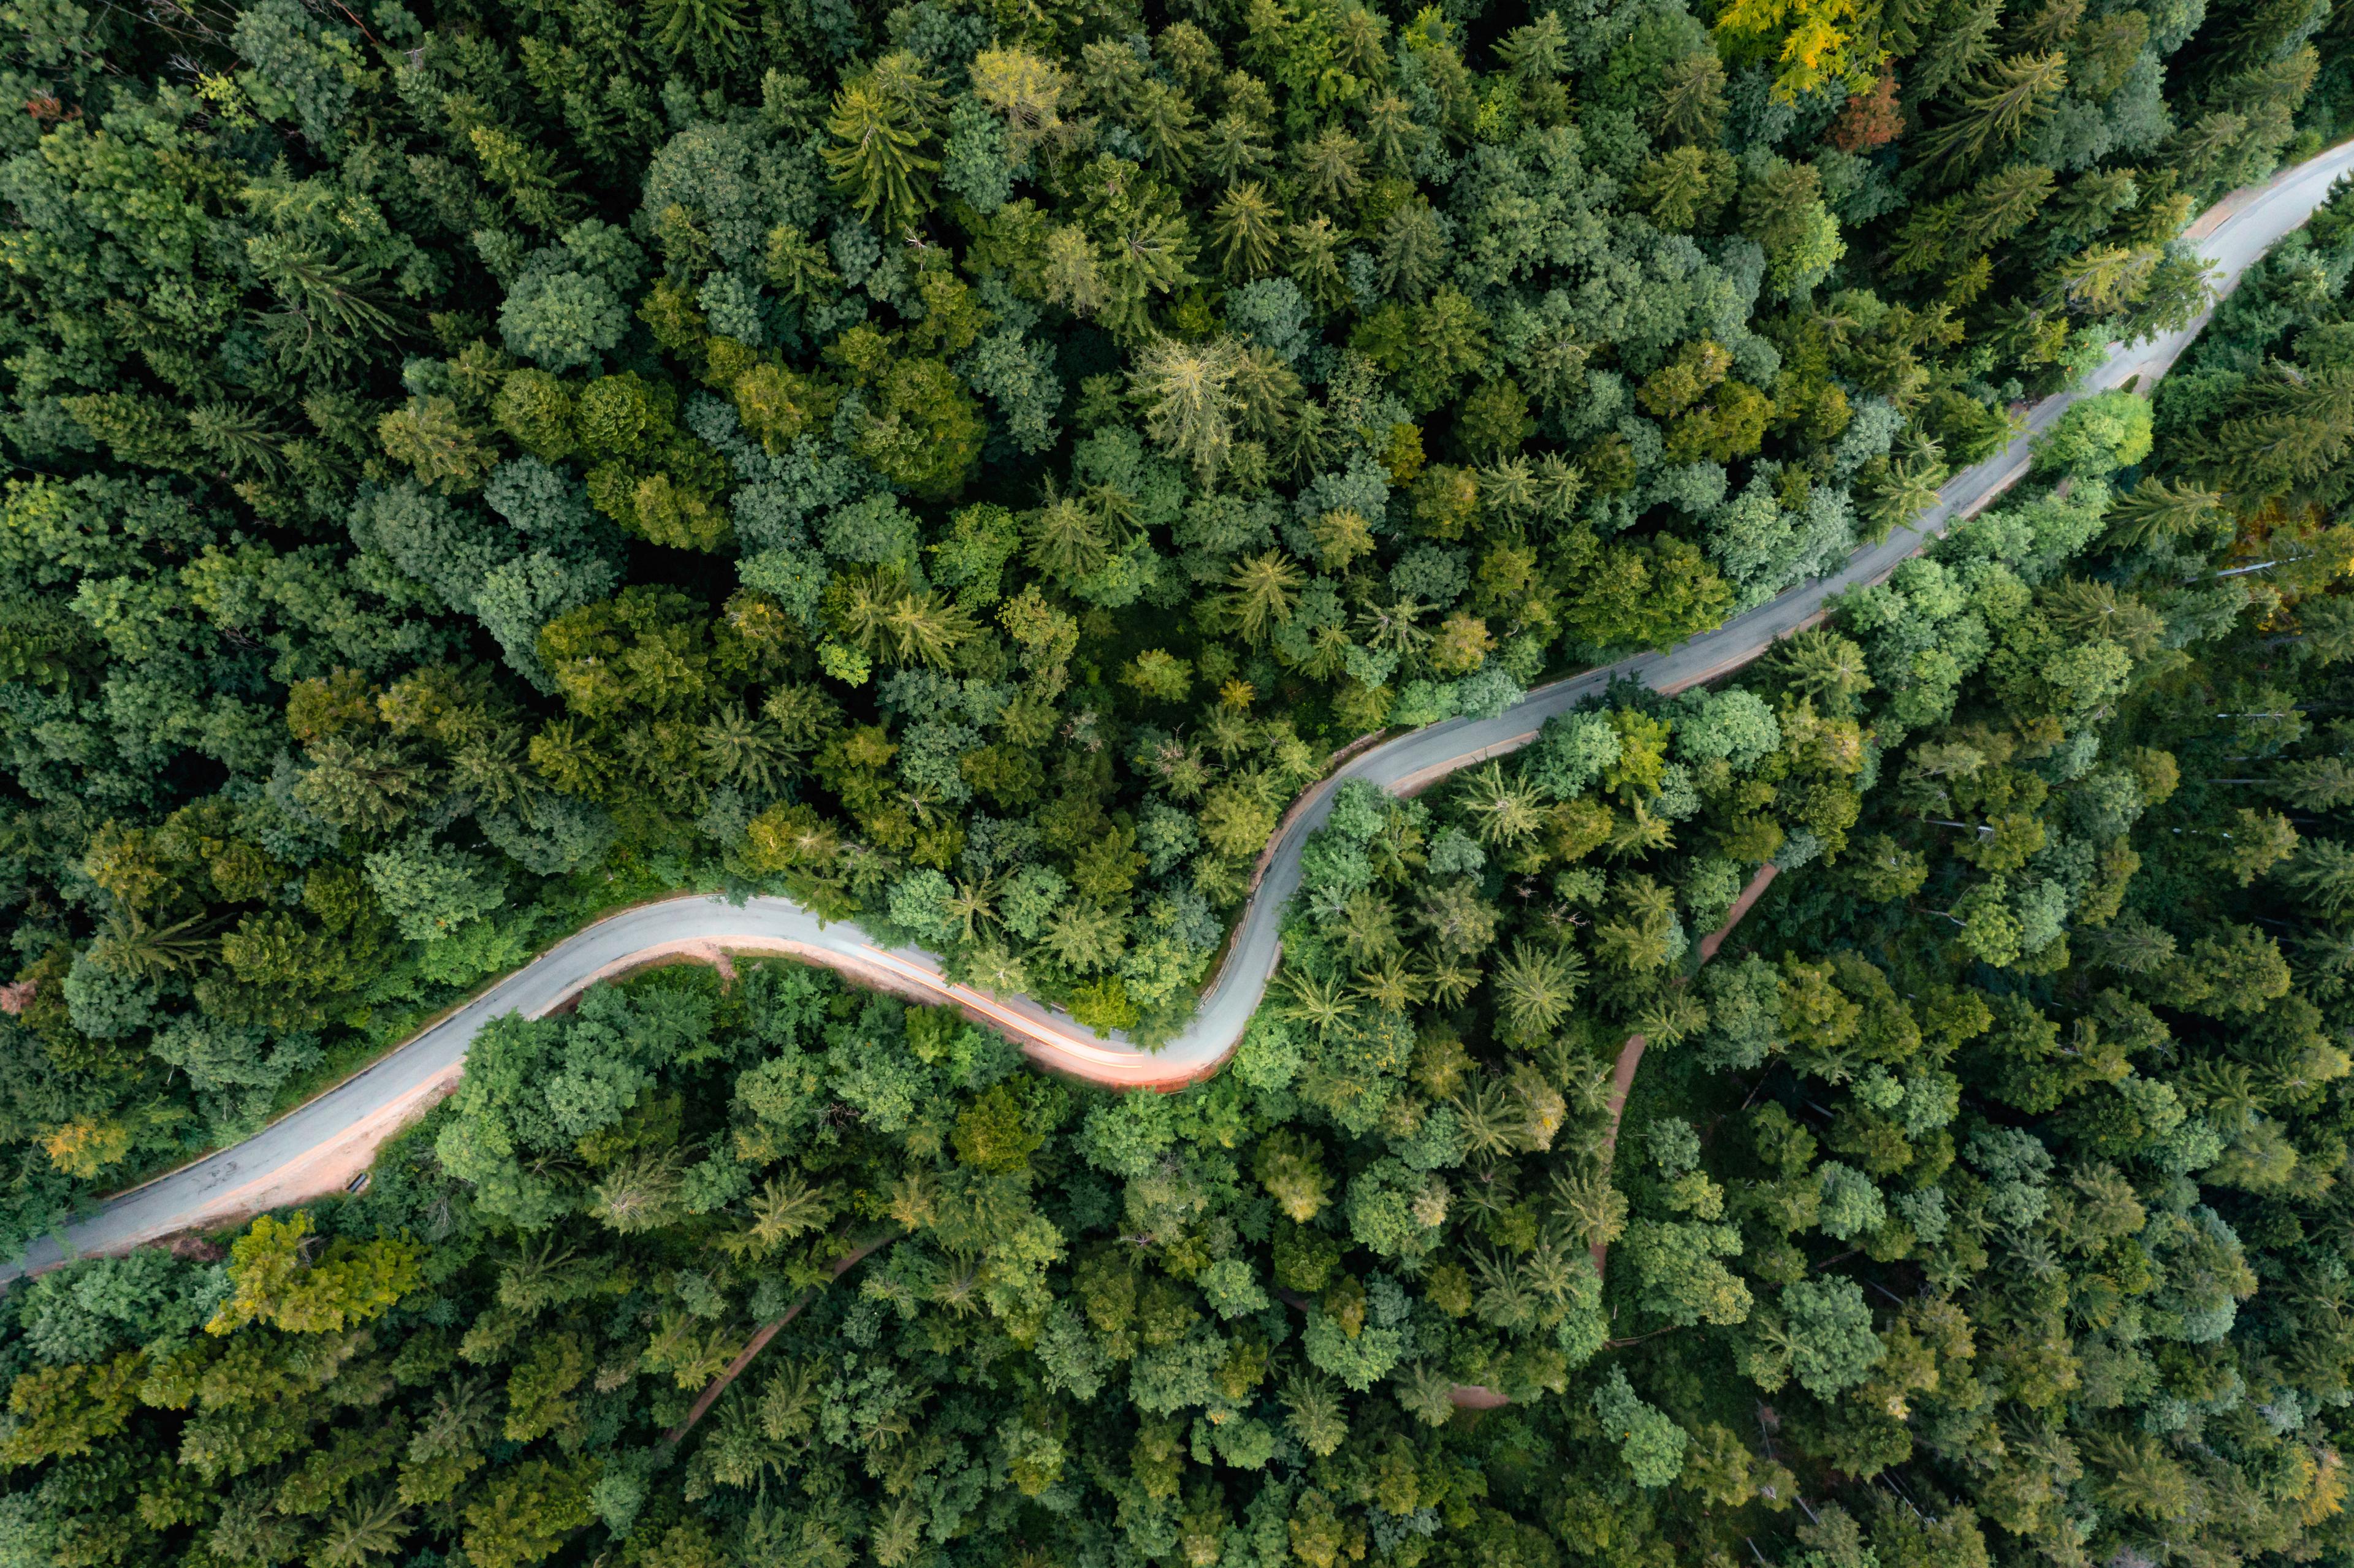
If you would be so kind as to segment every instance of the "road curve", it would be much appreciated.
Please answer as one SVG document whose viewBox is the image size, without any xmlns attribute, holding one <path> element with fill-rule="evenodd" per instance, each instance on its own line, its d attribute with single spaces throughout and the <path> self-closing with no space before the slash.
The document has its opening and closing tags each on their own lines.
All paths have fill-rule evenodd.
<svg viewBox="0 0 2354 1568">
<path fill-rule="evenodd" d="M 2204 314 L 2184 330 L 2110 354 L 2080 390 L 2041 401 L 2004 450 L 1948 481 L 1938 503 L 1910 525 L 1854 554 L 1838 574 L 1802 585 L 1663 653 L 1649 653 L 1543 687 L 1496 718 L 1448 720 L 1371 747 L 1307 793 L 1285 819 L 1217 976 L 1182 1033 L 1156 1053 L 1097 1036 L 1059 1010 L 949 983 L 928 952 L 879 947 L 854 922 L 825 923 L 790 900 L 763 896 L 739 904 L 693 895 L 633 907 L 586 927 L 355 1075 L 245 1141 L 119 1195 L 0 1270 L 0 1283 L 84 1253 L 111 1253 L 334 1191 L 365 1171 L 380 1143 L 456 1084 L 469 1044 L 486 1021 L 510 1012 L 540 1017 L 598 981 L 666 955 L 712 957 L 721 951 L 788 953 L 917 998 L 951 1003 L 1013 1037 L 1042 1066 L 1104 1086 L 1174 1088 L 1211 1075 L 1235 1048 L 1277 965 L 1281 912 L 1300 882 L 1299 849 L 1328 815 L 1334 788 L 1352 779 L 1409 794 L 1456 770 L 1526 745 L 1544 723 L 1626 676 L 1672 693 L 1738 669 L 1820 615 L 1827 598 L 1882 577 L 1931 537 L 1989 503 L 2027 471 L 2031 444 L 2078 397 L 2160 376 L 2205 323 Z M 2268 247 L 2301 224 L 2354 164 L 2352 141 L 2219 201 L 2187 231 L 2228 292 Z"/>
</svg>

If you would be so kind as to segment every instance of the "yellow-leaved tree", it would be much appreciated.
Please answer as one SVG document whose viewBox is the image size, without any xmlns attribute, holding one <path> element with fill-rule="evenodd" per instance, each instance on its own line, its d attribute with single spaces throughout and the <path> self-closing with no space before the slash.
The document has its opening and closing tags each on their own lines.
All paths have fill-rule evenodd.
<svg viewBox="0 0 2354 1568">
<path fill-rule="evenodd" d="M 265 1215 L 256 1220 L 249 1234 L 231 1244 L 228 1271 L 235 1291 L 206 1326 L 208 1333 L 224 1335 L 257 1319 L 289 1332 L 334 1332 L 378 1316 L 421 1282 L 422 1246 L 404 1237 L 364 1242 L 338 1237 L 319 1247 L 308 1212 L 298 1212 L 285 1222 Z"/>
<path fill-rule="evenodd" d="M 1844 84 L 1851 93 L 1870 89 L 1879 62 L 1854 47 L 1862 21 L 1856 0 L 1733 0 L 1717 17 L 1713 30 L 1737 58 L 1772 58 L 1777 63 L 1772 94 L 1785 103 L 1832 82 Z"/>
</svg>

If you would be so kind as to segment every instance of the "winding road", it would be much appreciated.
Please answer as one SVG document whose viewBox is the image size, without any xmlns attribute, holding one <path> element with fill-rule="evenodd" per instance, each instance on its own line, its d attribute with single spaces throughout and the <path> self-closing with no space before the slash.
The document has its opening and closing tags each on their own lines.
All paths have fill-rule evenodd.
<svg viewBox="0 0 2354 1568">
<path fill-rule="evenodd" d="M 1740 668 L 1819 617 L 1828 598 L 1880 578 L 1951 524 L 1985 507 L 2027 471 L 2032 442 L 2079 397 L 2160 376 L 2205 323 L 2205 315 L 2182 331 L 2112 353 L 2077 391 L 2043 400 L 2003 450 L 1948 481 L 1936 503 L 1910 525 L 1855 553 L 1838 574 L 1805 584 L 1664 653 L 1649 653 L 1543 687 L 1496 718 L 1448 720 L 1370 747 L 1303 796 L 1283 821 L 1219 972 L 1185 1031 L 1157 1053 L 1097 1036 L 1066 1014 L 1023 997 L 1003 998 L 945 981 L 935 957 L 917 949 L 880 948 L 854 922 L 825 923 L 790 899 L 760 896 L 737 905 L 705 895 L 685 895 L 630 908 L 588 927 L 376 1061 L 247 1140 L 107 1200 L 97 1213 L 36 1244 L 20 1262 L 0 1267 L 0 1282 L 89 1253 L 111 1253 L 336 1191 L 364 1173 L 382 1142 L 455 1086 L 472 1039 L 489 1019 L 510 1012 L 541 1017 L 600 980 L 669 956 L 716 959 L 726 952 L 788 953 L 928 1001 L 947 1001 L 1016 1040 L 1039 1065 L 1101 1085 L 1172 1089 L 1210 1075 L 1234 1050 L 1279 959 L 1280 914 L 1299 884 L 1302 842 L 1326 819 L 1336 786 L 1358 779 L 1399 794 L 1413 793 L 1454 771 L 1527 745 L 1543 724 L 1626 676 L 1672 693 Z M 2271 245 L 2301 224 L 2354 164 L 2352 141 L 2218 202 L 2187 231 L 2227 292 Z"/>
</svg>

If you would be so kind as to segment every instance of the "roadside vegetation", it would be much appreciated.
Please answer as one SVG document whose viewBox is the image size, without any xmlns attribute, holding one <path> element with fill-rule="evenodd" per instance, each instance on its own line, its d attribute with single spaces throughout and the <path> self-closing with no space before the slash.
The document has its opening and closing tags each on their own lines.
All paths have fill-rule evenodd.
<svg viewBox="0 0 2354 1568">
<path fill-rule="evenodd" d="M 1335 748 L 1370 731 L 1500 709 L 1543 676 L 1713 627 L 1905 518 L 2107 344 L 2186 320 L 2204 283 L 2174 237 L 2200 205 L 2336 135 L 2342 80 L 2319 8 L 1951 5 L 1372 8 L 1340 3 L 862 9 L 801 0 L 376 7 L 267 1 L 159 15 L 48 6 L 7 22 L 5 324 L 1 815 L 14 965 L 0 1041 L 0 1239 L 22 1240 L 84 1197 L 248 1132 L 304 1089 L 601 907 L 673 888 L 768 889 L 944 952 L 956 974 L 1151 1040 L 1182 1022 L 1277 815 Z"/>
<path fill-rule="evenodd" d="M 243 11 L 15 16 L 5 151 L 5 836 L 16 969 L 0 1019 L 6 1235 L 16 1245 L 126 1174 L 251 1130 L 287 1093 L 609 903 L 684 886 L 779 892 L 945 954 L 955 975 L 1150 1036 L 1181 1022 L 1280 809 L 1357 735 L 1506 705 L 1542 675 L 1705 630 L 1903 520 L 2110 342 L 2188 318 L 2205 285 L 2174 237 L 2195 207 L 2346 128 L 2344 28 L 2324 10 L 1822 5 L 1390 11 L 1306 4 L 1154 9 L 713 4 L 350 12 L 271 0 Z M 0 1295 L 0 1566 L 996 1568 L 2228 1565 L 2344 1557 L 2354 944 L 2354 196 L 2340 195 L 2256 268 L 2152 400 L 2119 392 L 2073 408 L 2015 493 L 1717 688 L 1669 696 L 1626 685 L 1410 801 L 1352 785 L 1309 845 L 1270 994 L 1225 1072 L 1182 1094 L 1112 1096 L 1033 1072 L 999 1035 L 788 962 L 658 969 L 482 1033 L 456 1095 L 382 1153 L 366 1190 L 164 1249 L 70 1264 Z M 1709 963 L 1696 946 L 1767 864 L 1771 888 Z M 1622 1117 L 1609 1075 L 1630 1035 L 1647 1051 Z"/>
</svg>

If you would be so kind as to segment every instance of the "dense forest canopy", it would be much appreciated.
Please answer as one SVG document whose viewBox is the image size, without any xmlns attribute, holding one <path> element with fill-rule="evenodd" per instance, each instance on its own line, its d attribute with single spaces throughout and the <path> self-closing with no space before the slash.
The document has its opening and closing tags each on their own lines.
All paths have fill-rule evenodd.
<svg viewBox="0 0 2354 1568">
<path fill-rule="evenodd" d="M 681 887 L 776 891 L 947 955 L 952 973 L 1152 1040 L 1182 1021 L 1278 813 L 1336 747 L 1369 731 L 1502 709 L 1541 676 L 1716 625 L 1904 519 L 2109 343 L 2187 320 L 2206 285 L 2177 233 L 2199 205 L 2332 139 L 2350 95 L 2326 6 L 1935 0 L 1390 9 L 1327 0 L 856 8 L 832 2 L 91 8 L 57 0 L 10 16 L 0 202 L 6 204 L 0 796 L 14 976 L 0 1032 L 0 1240 L 33 1234 L 75 1202 L 236 1136 L 602 907 Z"/>
<path fill-rule="evenodd" d="M 2349 1549 L 2340 1427 L 2354 1399 L 2348 1297 L 2348 805 L 2338 688 L 2354 663 L 2353 539 L 2328 510 L 2344 455 L 2274 483 L 2270 454 L 2354 423 L 2279 390 L 2328 385 L 2354 293 L 2354 195 L 2341 196 L 2252 278 L 2156 409 L 2092 400 L 2045 444 L 2038 480 L 1722 690 L 1669 698 L 1630 687 L 1415 801 L 1349 785 L 1306 854 L 1278 990 L 1221 1076 L 1180 1095 L 1108 1096 L 1028 1071 L 1003 1038 L 791 964 L 664 969 L 588 993 L 571 1015 L 488 1029 L 453 1099 L 380 1158 L 366 1194 L 260 1220 L 233 1238 L 71 1265 L 0 1296 L 0 1563 L 30 1564 L 797 1565 L 1178 1563 L 1221 1568 L 1768 1562 L 1797 1568 L 2329 1561 Z M 1784 869 L 1710 964 L 1691 933 L 1722 919 L 1751 863 Z M 1623 1120 L 1610 1118 L 1612 1061 L 1631 1031 L 1649 1045 Z"/>
<path fill-rule="evenodd" d="M 92 10 L 55 0 L 10 11 L 0 137 L 7 490 L 0 513 L 0 787 L 14 980 L 0 993 L 0 1242 L 15 1249 L 94 1194 L 228 1139 L 603 906 L 679 888 L 777 892 L 1149 1041 L 1183 1020 L 1281 810 L 1360 735 L 1505 708 L 1539 678 L 1713 627 L 1901 524 L 2108 347 L 2191 319 L 2209 286 L 2179 231 L 2211 199 L 2354 131 L 2349 13 L 2322 5 L 1908 0 L 1397 7 L 1293 0 L 855 7 L 827 0 Z M 366 1191 L 171 1247 L 76 1263 L 0 1294 L 0 1567 L 638 1568 L 1541 1568 L 1755 1563 L 1769 1568 L 2216 1567 L 2345 1558 L 2354 1231 L 2339 1188 L 2354 1128 L 2354 196 L 2340 195 L 2259 266 L 2165 382 L 2076 403 L 2015 493 L 1715 690 L 1609 694 L 1411 800 L 1351 785 L 1305 851 L 1276 985 L 1225 1072 L 1182 1095 L 1108 1096 L 1032 1072 L 1000 1036 L 793 964 L 661 969 L 482 1033 L 452 1099 L 385 1151 Z M 1721 948 L 1702 947 L 1765 866 L 1777 874 Z"/>
</svg>

